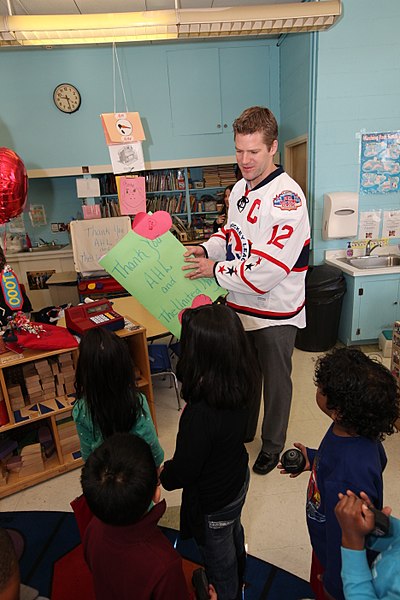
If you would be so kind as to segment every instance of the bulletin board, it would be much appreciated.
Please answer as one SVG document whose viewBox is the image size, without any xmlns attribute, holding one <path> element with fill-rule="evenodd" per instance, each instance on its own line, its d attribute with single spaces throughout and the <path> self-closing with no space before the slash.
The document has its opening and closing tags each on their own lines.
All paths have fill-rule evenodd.
<svg viewBox="0 0 400 600">
<path fill-rule="evenodd" d="M 131 229 L 131 222 L 129 216 L 123 216 L 110 218 L 78 220 L 70 222 L 70 229 L 73 252 L 73 257 L 76 271 L 85 275 L 105 270 L 99 264 L 99 259 L 109 252 Z"/>
</svg>

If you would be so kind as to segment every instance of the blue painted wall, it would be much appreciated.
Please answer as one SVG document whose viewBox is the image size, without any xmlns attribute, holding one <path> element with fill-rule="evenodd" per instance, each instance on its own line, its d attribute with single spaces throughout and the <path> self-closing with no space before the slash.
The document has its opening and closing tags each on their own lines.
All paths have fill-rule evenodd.
<svg viewBox="0 0 400 600">
<path fill-rule="evenodd" d="M 0 145 L 14 149 L 21 157 L 28 170 L 93 165 L 109 165 L 110 161 L 99 114 L 114 111 L 113 80 L 113 60 L 111 46 L 62 49 L 1 49 L 0 73 L 2 84 L 0 96 Z M 197 84 L 202 92 L 206 89 L 210 101 L 228 105 L 246 101 L 246 78 L 263 79 L 268 97 L 260 97 L 259 104 L 269 104 L 279 119 L 279 51 L 274 40 L 260 40 L 124 45 L 118 46 L 118 55 L 128 108 L 140 113 L 147 140 L 143 145 L 145 161 L 175 160 L 202 157 L 234 155 L 231 121 L 238 115 L 228 115 L 229 125 L 222 133 L 194 135 L 175 135 L 171 114 L 168 66 L 168 54 L 175 51 L 201 51 L 205 48 L 215 49 L 220 58 L 221 80 L 211 87 L 209 80 L 198 79 Z M 27 230 L 34 243 L 41 238 L 64 243 L 68 241 L 67 234 L 52 234 L 49 223 L 68 221 L 79 213 L 81 203 L 76 197 L 75 176 L 62 178 L 30 179 L 28 200 L 30 204 L 44 204 L 49 225 L 32 228 L 28 216 L 24 215 Z M 71 115 L 61 113 L 53 104 L 52 91 L 61 81 L 75 84 L 82 94 L 82 104 L 79 110 Z M 239 62 L 249 55 L 254 55 L 254 48 L 268 58 L 264 73 L 259 65 L 247 60 L 246 68 Z M 116 111 L 126 110 L 122 90 L 117 73 L 116 98 Z M 177 83 L 184 89 L 188 78 L 186 69 Z M 194 61 L 187 69 L 199 70 L 199 62 Z M 198 110 L 207 111 L 207 103 L 203 103 Z"/>
<path fill-rule="evenodd" d="M 283 160 L 284 142 L 309 133 L 309 106 L 310 100 L 309 95 L 310 73 L 310 34 L 295 34 L 290 36 L 286 36 L 280 46 L 280 120 L 279 145 Z"/>
<path fill-rule="evenodd" d="M 75 177 L 55 177 L 51 178 L 45 178 L 31 179 L 29 182 L 28 205 L 43 205 L 46 213 L 47 224 L 33 227 L 28 214 L 24 214 L 24 221 L 26 230 L 33 244 L 38 243 L 41 239 L 47 242 L 54 242 L 58 244 L 67 244 L 70 242 L 69 235 L 66 231 L 54 233 L 51 230 L 51 223 L 69 223 L 71 220 L 83 218 L 81 208 L 82 204 L 81 200 L 77 198 L 76 189 Z"/>
<path fill-rule="evenodd" d="M 381 5 L 373 0 L 343 0 L 343 15 L 340 21 L 329 30 L 318 34 L 318 62 L 317 71 L 315 137 L 314 224 L 313 236 L 314 263 L 318 264 L 324 260 L 324 250 L 332 248 L 344 248 L 347 242 L 340 240 L 323 241 L 321 237 L 322 223 L 323 197 L 324 192 L 341 191 L 359 192 L 359 143 L 358 134 L 363 130 L 368 132 L 400 130 L 400 62 L 400 39 L 398 33 L 400 18 L 400 2 L 396 0 L 387 0 Z M 381 195 L 360 195 L 360 210 L 383 209 L 400 209 L 400 193 Z"/>
<path fill-rule="evenodd" d="M 8 86 L 2 85 L 0 97 L 0 143 L 15 150 L 21 157 L 29 170 L 35 169 L 110 164 L 99 115 L 103 112 L 114 112 L 111 47 L 85 47 L 68 49 L 56 48 L 51 50 L 33 49 L 9 49 L 1 51 L 1 82 L 8 81 Z M 260 98 L 260 103 L 269 102 L 273 110 L 279 111 L 279 50 L 271 40 L 233 41 L 144 45 L 122 45 L 117 48 L 128 108 L 140 112 L 146 135 L 144 149 L 145 161 L 153 161 L 229 155 L 233 154 L 231 127 L 219 134 L 177 136 L 173 131 L 169 97 L 168 54 L 175 50 L 200 51 L 204 48 L 217 48 L 222 53 L 232 48 L 232 61 L 226 65 L 221 81 L 228 70 L 231 76 L 224 86 L 234 86 L 236 95 L 231 94 L 232 103 L 240 98 L 242 85 L 245 93 L 245 78 L 257 78 L 261 69 L 259 64 L 247 64 L 245 74 L 241 64 L 236 62 L 241 58 L 236 48 L 268 46 L 269 63 L 264 68 L 268 74 L 269 98 Z M 52 96 L 54 88 L 61 82 L 75 83 L 82 95 L 82 107 L 73 115 L 65 115 L 54 107 Z M 117 76 L 117 112 L 125 109 L 121 87 Z M 210 89 L 209 96 L 221 102 L 219 89 Z M 198 80 L 199 91 L 203 91 L 210 83 L 206 80 Z M 183 89 L 188 78 L 184 71 L 178 83 Z M 187 67 L 196 73 L 196 61 Z M 207 106 L 204 102 L 198 109 L 207 112 Z"/>
</svg>

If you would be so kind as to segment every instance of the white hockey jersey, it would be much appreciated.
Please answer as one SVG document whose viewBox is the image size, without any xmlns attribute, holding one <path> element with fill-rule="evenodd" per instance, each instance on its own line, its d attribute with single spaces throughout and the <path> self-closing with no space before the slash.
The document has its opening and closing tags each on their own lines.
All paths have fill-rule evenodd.
<svg viewBox="0 0 400 600">
<path fill-rule="evenodd" d="M 227 224 L 202 245 L 208 257 L 217 261 L 214 270 L 214 275 L 219 285 L 229 291 L 227 302 L 241 317 L 245 329 L 250 330 L 276 325 L 291 324 L 301 328 L 305 326 L 305 278 L 308 266 L 310 231 L 306 199 L 299 185 L 283 171 L 281 166 L 253 189 L 248 191 L 244 178 L 234 186 L 230 196 Z"/>
</svg>

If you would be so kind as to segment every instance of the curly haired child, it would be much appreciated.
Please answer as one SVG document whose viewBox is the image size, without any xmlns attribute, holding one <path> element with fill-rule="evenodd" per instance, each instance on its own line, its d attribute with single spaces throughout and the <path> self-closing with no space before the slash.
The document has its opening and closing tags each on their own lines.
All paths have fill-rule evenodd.
<svg viewBox="0 0 400 600">
<path fill-rule="evenodd" d="M 304 471 L 311 470 L 307 494 L 306 512 L 307 522 L 313 553 L 311 572 L 311 583 L 317 600 L 333 599 L 344 600 L 343 588 L 341 578 L 341 530 L 334 511 L 339 493 L 344 495 L 349 487 L 357 494 L 364 490 L 376 507 L 381 509 L 383 500 L 383 481 L 382 476 L 387 460 L 381 441 L 396 430 L 394 424 L 399 415 L 399 395 L 396 382 L 390 371 L 355 348 L 338 348 L 318 360 L 315 371 L 316 399 L 319 408 L 332 419 L 332 423 L 317 450 L 308 448 L 299 443 L 294 444 L 301 451 L 306 460 Z"/>
</svg>

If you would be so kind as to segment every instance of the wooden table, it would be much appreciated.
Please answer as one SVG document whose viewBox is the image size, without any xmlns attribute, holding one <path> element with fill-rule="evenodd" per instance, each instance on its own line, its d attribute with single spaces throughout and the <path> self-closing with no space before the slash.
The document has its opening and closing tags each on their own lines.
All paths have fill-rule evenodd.
<svg viewBox="0 0 400 600">
<path fill-rule="evenodd" d="M 147 339 L 153 339 L 169 335 L 170 333 L 149 311 L 132 296 L 121 297 L 110 299 L 116 312 L 123 316 L 130 317 L 143 326 L 146 330 L 146 335 Z M 63 318 L 58 321 L 59 326 L 65 326 L 65 321 Z"/>
</svg>

